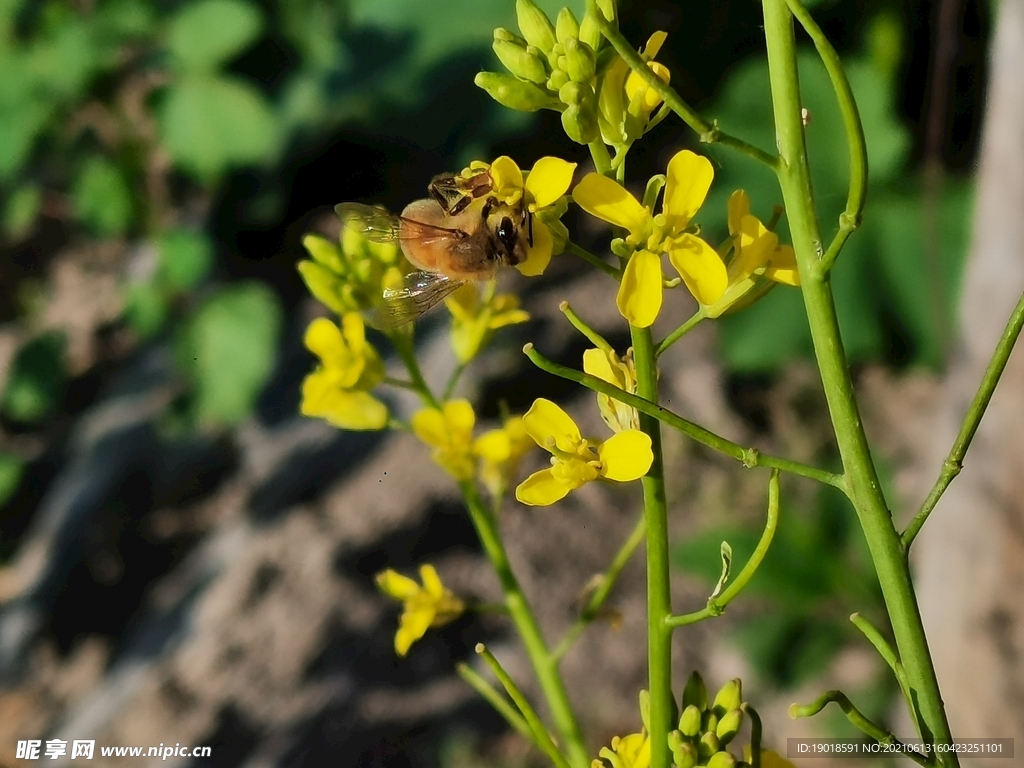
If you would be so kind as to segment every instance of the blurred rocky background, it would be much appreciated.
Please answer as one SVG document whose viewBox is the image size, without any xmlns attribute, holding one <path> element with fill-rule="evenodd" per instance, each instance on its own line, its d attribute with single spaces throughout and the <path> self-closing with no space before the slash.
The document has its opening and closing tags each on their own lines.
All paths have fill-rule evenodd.
<svg viewBox="0 0 1024 768">
<path fill-rule="evenodd" d="M 489 49 L 491 29 L 514 24 L 514 3 L 471 0 L 1 0 L 0 13 L 0 766 L 14 766 L 17 739 L 95 739 L 99 745 L 211 745 L 203 766 L 522 766 L 542 764 L 452 672 L 485 639 L 529 690 L 529 668 L 500 616 L 468 617 L 426 637 L 401 661 L 391 650 L 398 608 L 377 594 L 372 575 L 387 566 L 408 572 L 429 559 L 456 591 L 487 600 L 497 589 L 448 480 L 409 435 L 343 433 L 297 415 L 299 384 L 313 363 L 300 342 L 306 324 L 322 311 L 306 294 L 295 269 L 305 232 L 337 234 L 332 205 L 352 199 L 402 208 L 436 173 L 507 152 L 526 165 L 548 153 L 586 164 L 586 151 L 566 139 L 555 114 L 524 115 L 501 109 L 471 84 L 477 70 L 496 67 Z M 895 515 L 907 519 L 932 482 L 1003 323 L 1024 284 L 1024 0 L 825 0 L 813 10 L 847 62 L 869 140 L 872 185 L 864 225 L 845 250 L 835 277 L 844 331 Z M 836 713 L 794 725 L 784 707 L 836 685 L 903 735 L 893 684 L 846 618 L 856 609 L 882 623 L 880 600 L 856 522 L 841 498 L 787 478 L 780 534 L 762 571 L 725 617 L 677 633 L 677 674 L 699 667 L 713 686 L 743 674 L 748 699 L 765 712 L 767 741 L 783 748 L 787 736 L 849 733 Z M 922 603 L 956 737 L 1024 735 L 1021 608 L 1020 369 L 1013 362 L 964 472 L 917 544 Z M 663 359 L 662 384 L 671 408 L 741 442 L 834 466 L 835 458 L 797 292 L 780 288 L 751 309 L 691 334 Z M 768 149 L 773 143 L 759 8 L 750 0 L 622 2 L 623 30 L 638 46 L 656 28 L 670 33 L 660 57 L 683 96 L 735 133 Z M 568 403 L 584 424 L 599 424 L 593 399 L 532 369 L 518 351 L 525 340 L 575 366 L 584 347 L 556 310 L 566 298 L 621 348 L 627 346 L 608 279 L 561 255 L 541 280 L 509 280 L 535 319 L 502 334 L 495 348 L 472 366 L 460 389 L 493 421 L 504 403 L 519 412 L 539 393 Z M 640 513 L 634 495 L 589 486 L 556 508 L 507 507 L 502 520 L 515 566 L 552 640 L 571 624 L 587 579 L 604 567 Z M 670 435 L 677 609 L 699 608 L 717 577 L 719 541 L 728 539 L 739 557 L 753 548 L 764 516 L 765 478 Z M 635 701 L 643 680 L 643 572 L 637 557 L 613 594 L 616 620 L 593 625 L 566 658 L 563 668 L 594 747 L 639 725 Z M 802 66 L 815 185 L 825 222 L 835 222 L 845 200 L 846 161 L 838 115 L 823 71 L 808 47 Z M 723 229 L 727 193 L 743 186 L 763 217 L 779 200 L 770 178 L 743 158 L 712 149 L 718 182 L 700 220 L 711 231 Z M 628 176 L 638 184 L 695 137 L 669 118 L 630 153 Z M 419 347 L 432 381 L 443 383 L 452 364 L 443 309 L 422 322 Z M 601 248 L 602 230 L 569 220 L 580 241 Z M 680 297 L 664 314 L 666 329 L 691 310 Z"/>
</svg>

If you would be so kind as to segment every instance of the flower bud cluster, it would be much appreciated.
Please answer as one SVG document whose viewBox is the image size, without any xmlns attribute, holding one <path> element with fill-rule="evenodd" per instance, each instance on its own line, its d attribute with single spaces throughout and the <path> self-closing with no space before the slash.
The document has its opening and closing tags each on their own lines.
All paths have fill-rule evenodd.
<svg viewBox="0 0 1024 768">
<path fill-rule="evenodd" d="M 310 234 L 303 238 L 303 244 L 313 260 L 301 260 L 296 266 L 309 290 L 315 298 L 339 315 L 371 309 L 379 304 L 385 287 L 400 287 L 404 273 L 408 268 L 397 244 L 372 242 L 343 223 L 339 242 L 333 242 L 317 235 Z"/>
<path fill-rule="evenodd" d="M 743 720 L 741 680 L 734 679 L 726 683 L 718 692 L 709 707 L 706 685 L 698 672 L 694 672 L 690 677 L 684 692 L 678 728 L 669 734 L 669 746 L 672 752 L 674 765 L 678 768 L 694 768 L 701 765 L 710 768 L 736 768 L 748 765 L 731 754 L 726 748 L 739 732 Z"/>
<path fill-rule="evenodd" d="M 494 30 L 493 50 L 509 73 L 480 72 L 474 81 L 502 105 L 521 111 L 535 111 L 546 108 L 561 112 L 563 127 L 570 138 L 583 145 L 599 139 L 597 86 L 598 74 L 598 54 L 602 41 L 598 27 L 588 11 L 581 24 L 569 8 L 562 8 L 554 24 L 532 0 L 516 0 L 516 10 L 521 36 L 503 28 Z"/>
</svg>

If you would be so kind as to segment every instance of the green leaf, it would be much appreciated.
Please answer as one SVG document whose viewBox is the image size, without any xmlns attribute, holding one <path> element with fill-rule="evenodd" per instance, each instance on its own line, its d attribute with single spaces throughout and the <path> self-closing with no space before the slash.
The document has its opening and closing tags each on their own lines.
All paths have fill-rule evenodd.
<svg viewBox="0 0 1024 768">
<path fill-rule="evenodd" d="M 213 245 L 206 233 L 180 228 L 165 231 L 159 238 L 157 244 L 159 259 L 159 275 L 173 291 L 185 291 L 199 283 L 208 274 L 213 262 Z"/>
<path fill-rule="evenodd" d="M 42 198 L 42 191 L 38 185 L 29 183 L 19 187 L 9 196 L 4 207 L 2 224 L 5 235 L 13 240 L 18 240 L 28 234 L 37 218 Z"/>
<path fill-rule="evenodd" d="M 124 296 L 125 304 L 124 315 L 127 322 L 142 339 L 149 338 L 159 332 L 166 322 L 169 312 L 168 303 L 163 291 L 151 282 L 129 285 Z"/>
<path fill-rule="evenodd" d="M 279 145 L 280 131 L 277 119 L 263 95 L 256 89 L 243 81 L 221 77 L 189 77 L 170 89 L 160 111 L 160 125 L 162 136 L 174 161 L 187 170 L 207 179 L 217 175 L 228 167 L 259 163 L 271 159 Z"/>
<path fill-rule="evenodd" d="M 17 455 L 5 452 L 0 452 L 0 506 L 4 505 L 18 489 L 23 475 L 24 461 Z"/>
<path fill-rule="evenodd" d="M 200 2 L 186 3 L 172 19 L 168 30 L 167 43 L 174 65 L 184 72 L 194 73 L 209 72 L 243 50 L 259 36 L 263 26 L 262 14 L 254 5 L 240 0 L 200 0 Z"/>
<path fill-rule="evenodd" d="M 207 426 L 233 425 L 240 422 L 249 414 L 259 393 L 273 368 L 281 319 L 281 311 L 276 297 L 269 288 L 258 282 L 249 282 L 225 289 L 214 295 L 197 313 L 185 329 L 178 343 L 179 361 L 195 383 L 194 412 L 198 423 Z"/>
<path fill-rule="evenodd" d="M 72 189 L 71 196 L 76 216 L 90 229 L 99 235 L 121 235 L 128 229 L 132 219 L 132 204 L 131 193 L 119 168 L 104 158 L 92 156 L 85 163 Z"/>
<path fill-rule="evenodd" d="M 0 181 L 7 181 L 16 175 L 31 153 L 37 135 L 50 116 L 51 110 L 49 105 L 39 100 L 25 100 L 9 105 L 0 102 Z M 19 75 L 6 71 L 0 80 Z M 6 62 L 0 61 L 0 70 Z"/>
<path fill-rule="evenodd" d="M 3 394 L 2 409 L 7 416 L 19 422 L 35 422 L 50 414 L 57 406 L 63 395 L 67 377 L 64 366 L 64 357 L 66 342 L 63 332 L 51 331 L 34 338 L 19 349 L 12 362 L 10 374 Z"/>
</svg>

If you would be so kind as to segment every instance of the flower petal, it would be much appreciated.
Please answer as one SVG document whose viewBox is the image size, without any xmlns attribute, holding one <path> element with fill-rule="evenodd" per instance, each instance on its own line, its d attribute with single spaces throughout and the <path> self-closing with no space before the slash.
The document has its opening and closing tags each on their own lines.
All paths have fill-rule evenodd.
<svg viewBox="0 0 1024 768">
<path fill-rule="evenodd" d="M 444 418 L 449 435 L 460 437 L 471 436 L 475 422 L 475 413 L 469 401 L 464 399 L 448 400 L 443 406 Z"/>
<path fill-rule="evenodd" d="M 531 475 L 516 488 L 516 499 L 522 503 L 533 506 L 546 506 L 554 503 L 562 499 L 570 492 L 571 488 L 558 481 L 554 476 L 551 469 L 544 469 Z"/>
<path fill-rule="evenodd" d="M 709 244 L 695 235 L 686 234 L 675 241 L 669 253 L 669 259 L 682 278 L 693 296 L 703 305 L 707 306 L 715 303 L 724 293 L 728 285 L 728 277 L 726 267 L 717 253 Z"/>
<path fill-rule="evenodd" d="M 423 585 L 424 592 L 436 601 L 441 599 L 444 595 L 445 589 L 435 567 L 429 564 L 420 565 L 420 574 Z"/>
<path fill-rule="evenodd" d="M 413 431 L 420 440 L 433 447 L 442 447 L 448 444 L 448 431 L 444 416 L 437 408 L 424 408 L 411 417 L 411 424 Z"/>
<path fill-rule="evenodd" d="M 515 266 L 525 276 L 537 276 L 543 274 L 549 263 L 553 254 L 554 243 L 550 229 L 535 216 L 533 220 L 533 245 L 529 247 L 526 260 Z"/>
<path fill-rule="evenodd" d="M 575 187 L 572 194 L 574 201 L 590 214 L 612 224 L 626 228 L 633 235 L 641 237 L 651 218 L 650 212 L 625 189 L 615 181 L 597 173 L 590 173 Z"/>
<path fill-rule="evenodd" d="M 405 656 L 413 643 L 423 637 L 425 633 L 434 619 L 435 611 L 432 604 L 425 604 L 411 610 L 407 610 L 400 616 L 400 626 L 395 636 L 395 651 L 400 656 Z"/>
<path fill-rule="evenodd" d="M 573 453 L 583 438 L 578 427 L 571 417 L 561 408 L 550 400 L 538 397 L 523 418 L 526 431 L 538 445 L 550 451 L 546 442 L 548 437 L 554 437 L 557 449 Z"/>
<path fill-rule="evenodd" d="M 583 354 L 583 368 L 585 373 L 622 388 L 622 383 L 616 375 L 609 359 L 608 353 L 600 349 L 588 349 Z"/>
<path fill-rule="evenodd" d="M 511 456 L 512 449 L 510 437 L 504 429 L 494 429 L 485 433 L 475 440 L 473 446 L 473 452 L 487 461 L 494 463 L 506 462 Z"/>
<path fill-rule="evenodd" d="M 514 198 L 521 194 L 523 186 L 523 175 L 518 165 L 509 156 L 502 156 L 494 160 L 490 167 L 490 173 L 494 187 L 493 192 L 499 199 Z"/>
<path fill-rule="evenodd" d="M 667 31 L 658 30 L 651 34 L 646 44 L 642 55 L 645 60 L 649 61 L 656 57 L 667 37 Z"/>
<path fill-rule="evenodd" d="M 778 244 L 778 238 L 776 234 L 768 230 L 760 220 L 750 214 L 742 217 L 738 231 L 737 256 L 729 266 L 729 282 L 733 283 L 741 281 L 753 274 L 757 270 L 765 266 Z"/>
<path fill-rule="evenodd" d="M 400 600 L 409 600 L 419 593 L 421 588 L 414 580 L 391 569 L 388 569 L 377 574 L 375 580 L 379 588 L 388 596 Z"/>
<path fill-rule="evenodd" d="M 670 221 L 670 225 L 676 234 L 686 227 L 703 203 L 713 180 L 714 172 L 709 160 L 688 150 L 681 150 L 670 160 L 667 170 L 667 179 L 663 209 Z"/>
<path fill-rule="evenodd" d="M 727 204 L 728 214 L 728 230 L 731 235 L 736 235 L 740 230 L 740 224 L 744 216 L 750 215 L 750 202 L 747 194 L 743 189 L 738 189 L 731 194 Z"/>
<path fill-rule="evenodd" d="M 358 312 L 349 312 L 344 315 L 342 319 L 342 334 L 352 352 L 357 355 L 361 354 L 366 344 L 365 337 L 365 326 L 362 318 Z"/>
<path fill-rule="evenodd" d="M 607 479 L 622 482 L 626 482 L 638 479 L 647 473 L 653 461 L 650 436 L 638 430 L 625 430 L 613 436 L 603 443 L 599 449 L 599 456 L 602 463 L 602 476 Z"/>
<path fill-rule="evenodd" d="M 768 268 L 766 269 L 765 276 L 776 282 L 794 286 L 800 285 L 794 249 L 789 245 L 781 245 L 770 256 Z"/>
<path fill-rule="evenodd" d="M 317 318 L 311 322 L 306 331 L 304 338 L 304 343 L 307 348 L 326 363 L 336 360 L 345 351 L 345 343 L 340 329 L 331 321 L 326 318 Z"/>
<path fill-rule="evenodd" d="M 377 430 L 385 428 L 388 421 L 388 410 L 386 405 L 366 392 L 347 390 L 339 388 L 329 371 L 318 371 L 307 376 L 302 385 L 302 399 L 300 410 L 303 415 L 322 418 L 335 427 L 351 430 Z"/>
<path fill-rule="evenodd" d="M 617 306 L 623 317 L 636 327 L 649 327 L 656 319 L 661 309 L 663 296 L 663 277 L 660 256 L 648 251 L 638 251 L 629 259 L 623 274 L 616 300 Z"/>
<path fill-rule="evenodd" d="M 557 199 L 565 194 L 571 184 L 573 175 L 576 165 L 557 157 L 547 156 L 537 161 L 528 175 L 525 184 L 525 188 L 533 197 L 532 203 L 538 208 L 544 208 L 554 203 Z"/>
</svg>

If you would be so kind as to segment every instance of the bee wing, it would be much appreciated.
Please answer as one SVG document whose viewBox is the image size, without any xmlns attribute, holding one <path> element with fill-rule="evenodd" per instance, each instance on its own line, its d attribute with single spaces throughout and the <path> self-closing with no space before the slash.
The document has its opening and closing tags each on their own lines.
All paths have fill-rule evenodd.
<svg viewBox="0 0 1024 768">
<path fill-rule="evenodd" d="M 424 243 L 440 240 L 461 239 L 468 237 L 466 233 L 459 229 L 436 226 L 390 213 L 384 209 L 358 203 L 340 203 L 334 209 L 345 225 L 374 242 L 387 243 L 405 240 L 417 240 Z"/>
<path fill-rule="evenodd" d="M 383 304 L 374 310 L 369 320 L 370 325 L 380 330 L 392 330 L 414 321 L 421 315 L 435 306 L 462 285 L 464 281 L 453 279 L 443 274 L 421 271 L 415 271 L 405 275 L 403 287 L 396 289 L 385 289 L 383 296 Z"/>
</svg>

